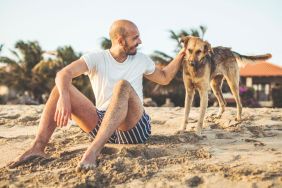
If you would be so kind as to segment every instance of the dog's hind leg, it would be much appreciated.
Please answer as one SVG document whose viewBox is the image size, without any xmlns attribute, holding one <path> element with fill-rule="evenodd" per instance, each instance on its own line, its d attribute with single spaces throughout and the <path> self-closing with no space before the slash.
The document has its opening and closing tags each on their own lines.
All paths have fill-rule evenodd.
<svg viewBox="0 0 282 188">
<path fill-rule="evenodd" d="M 223 79 L 223 75 L 218 75 L 213 79 L 211 80 L 210 85 L 214 94 L 215 95 L 217 99 L 219 104 L 219 108 L 218 112 L 216 116 L 218 118 L 220 118 L 225 110 L 226 102 L 224 98 L 223 97 L 221 88 L 222 88 Z"/>
<path fill-rule="evenodd" d="M 190 89 L 186 89 L 185 102 L 184 116 L 184 120 L 182 126 L 180 130 L 182 132 L 186 130 L 186 126 L 188 122 L 188 119 L 190 111 L 192 104 L 195 91 L 194 89 L 188 88 Z"/>
<path fill-rule="evenodd" d="M 231 72 L 229 72 L 225 75 L 224 75 L 230 88 L 233 95 L 235 99 L 237 108 L 237 115 L 236 119 L 237 121 L 241 121 L 242 107 L 242 106 L 239 94 L 239 68 L 238 68 Z"/>
</svg>

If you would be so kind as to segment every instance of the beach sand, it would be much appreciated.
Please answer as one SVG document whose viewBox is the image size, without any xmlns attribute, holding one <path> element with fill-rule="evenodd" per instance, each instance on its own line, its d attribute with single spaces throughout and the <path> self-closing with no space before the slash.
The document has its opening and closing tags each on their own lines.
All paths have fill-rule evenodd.
<svg viewBox="0 0 282 188">
<path fill-rule="evenodd" d="M 121 145 L 107 144 L 98 160 L 98 166 L 94 171 L 76 173 L 75 168 L 84 152 L 91 142 L 91 138 L 74 124 L 62 129 L 57 129 L 45 151 L 51 156 L 47 159 L 39 158 L 10 170 L 4 166 L 25 150 L 32 142 L 35 137 L 40 117 L 44 106 L 2 105 L 0 109 L 0 187 L 115 187 L 197 187 L 282 187 L 282 109 L 260 108 L 255 109 L 243 108 L 243 121 L 239 123 L 234 120 L 236 112 L 236 108 L 227 108 L 221 119 L 212 118 L 217 111 L 214 107 L 208 109 L 202 136 L 198 136 L 192 131 L 197 123 L 199 108 L 192 108 L 187 132 L 176 134 L 182 122 L 184 109 L 179 107 L 172 108 L 168 107 L 147 107 L 146 111 L 152 117 L 152 135 L 146 144 L 134 145 Z"/>
</svg>

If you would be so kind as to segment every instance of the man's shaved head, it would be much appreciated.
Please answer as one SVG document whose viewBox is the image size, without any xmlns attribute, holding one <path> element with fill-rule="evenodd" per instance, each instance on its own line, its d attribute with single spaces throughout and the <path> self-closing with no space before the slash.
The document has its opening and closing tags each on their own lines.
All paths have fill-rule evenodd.
<svg viewBox="0 0 282 188">
<path fill-rule="evenodd" d="M 134 28 L 134 29 L 138 27 L 132 22 L 128 20 L 118 20 L 116 21 L 111 25 L 109 34 L 112 41 L 116 39 L 116 38 L 120 36 L 124 38 L 125 37 L 126 37 L 129 31 L 130 30 Z"/>
<path fill-rule="evenodd" d="M 110 37 L 112 44 L 111 49 L 113 50 L 114 49 L 127 55 L 134 55 L 137 53 L 137 49 L 138 45 L 142 43 L 138 29 L 136 25 L 132 22 L 128 20 L 117 20 L 111 25 L 109 35 L 110 33 Z"/>
</svg>

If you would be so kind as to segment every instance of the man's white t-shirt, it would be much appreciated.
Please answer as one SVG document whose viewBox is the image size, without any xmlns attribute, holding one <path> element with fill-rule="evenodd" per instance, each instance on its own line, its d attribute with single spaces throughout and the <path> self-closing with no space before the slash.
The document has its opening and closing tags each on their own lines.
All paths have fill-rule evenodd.
<svg viewBox="0 0 282 188">
<path fill-rule="evenodd" d="M 87 65 L 88 69 L 87 73 L 90 79 L 91 84 L 93 89 L 96 101 L 96 108 L 99 110 L 106 110 L 110 102 L 113 93 L 113 89 L 116 83 L 120 80 L 127 80 L 135 90 L 141 101 L 143 104 L 143 84 L 142 86 L 143 78 L 143 74 L 147 75 L 152 74 L 155 70 L 155 65 L 153 61 L 147 56 L 141 53 L 137 52 L 136 55 L 129 55 L 126 60 L 122 63 L 117 62 L 112 56 L 109 50 L 104 50 L 102 51 L 89 53 L 82 56 Z"/>
</svg>

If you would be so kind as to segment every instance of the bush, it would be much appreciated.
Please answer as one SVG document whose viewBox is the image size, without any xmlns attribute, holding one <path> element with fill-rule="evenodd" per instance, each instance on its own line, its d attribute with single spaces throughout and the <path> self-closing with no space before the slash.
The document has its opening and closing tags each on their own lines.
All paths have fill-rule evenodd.
<svg viewBox="0 0 282 188">
<path fill-rule="evenodd" d="M 260 107 L 259 103 L 257 101 L 254 97 L 254 92 L 255 92 L 253 88 L 242 86 L 240 86 L 239 91 L 239 92 L 241 99 L 242 105 L 245 107 Z"/>
<path fill-rule="evenodd" d="M 282 106 L 282 87 L 280 86 L 281 87 L 273 88 L 272 91 L 273 107 L 277 107 L 281 108 Z"/>
</svg>

